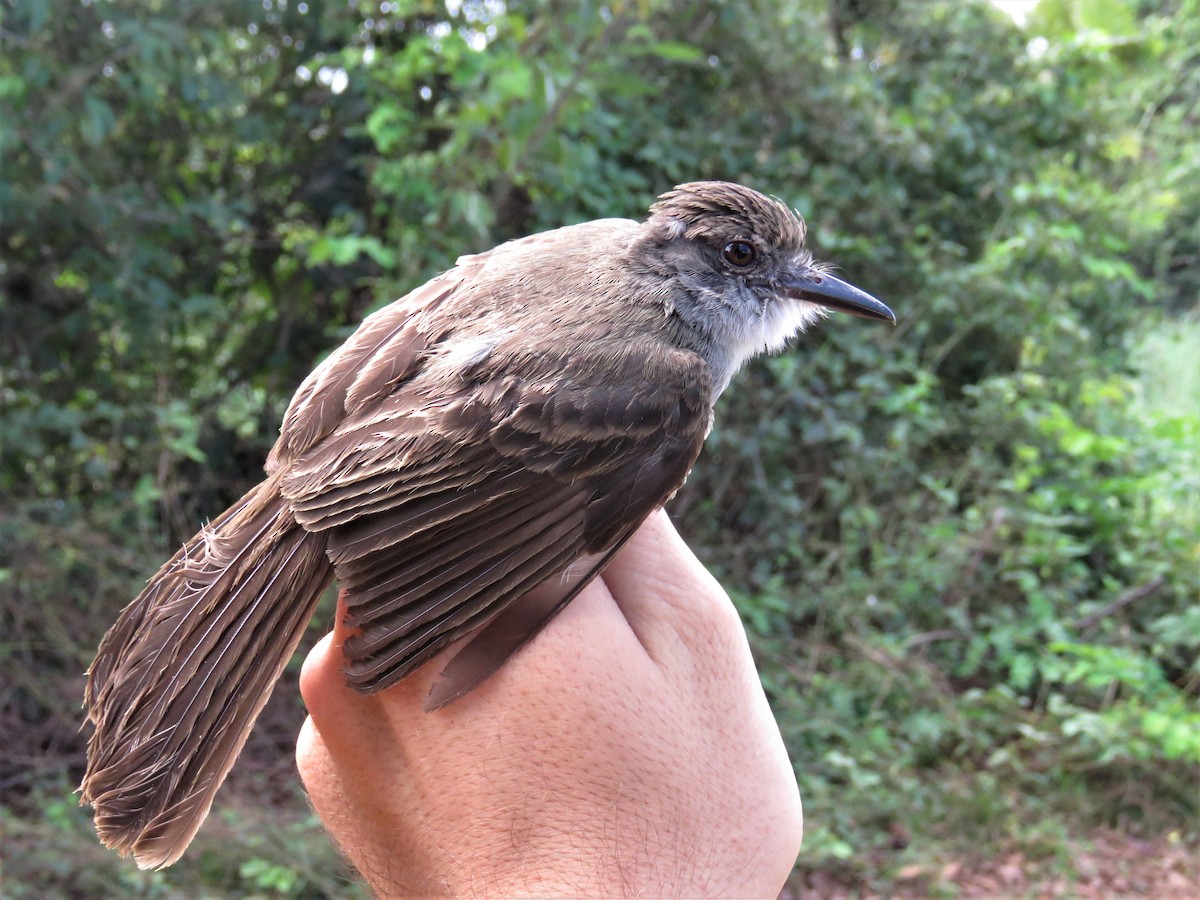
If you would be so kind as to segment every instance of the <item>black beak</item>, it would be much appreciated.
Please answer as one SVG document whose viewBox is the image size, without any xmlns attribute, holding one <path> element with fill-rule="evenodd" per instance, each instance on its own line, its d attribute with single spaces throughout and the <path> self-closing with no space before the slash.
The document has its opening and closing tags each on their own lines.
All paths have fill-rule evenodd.
<svg viewBox="0 0 1200 900">
<path fill-rule="evenodd" d="M 809 269 L 801 274 L 784 281 L 780 285 L 783 293 L 792 298 L 805 300 L 822 306 L 864 318 L 887 321 L 896 324 L 896 316 L 889 307 L 865 292 L 844 281 L 829 274 Z"/>
</svg>

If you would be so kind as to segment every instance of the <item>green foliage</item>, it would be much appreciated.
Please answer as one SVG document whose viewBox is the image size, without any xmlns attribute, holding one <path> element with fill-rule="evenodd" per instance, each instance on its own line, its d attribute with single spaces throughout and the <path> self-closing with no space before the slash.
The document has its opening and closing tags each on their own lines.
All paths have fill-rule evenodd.
<svg viewBox="0 0 1200 900">
<path fill-rule="evenodd" d="M 97 843 L 86 810 L 81 809 L 72 789 L 46 783 L 31 799 L 39 805 L 39 817 L 0 805 L 0 827 L 5 833 L 4 875 L 5 897 L 20 900 L 59 896 L 142 898 L 172 898 L 182 896 L 258 898 L 362 898 L 366 896 L 355 884 L 314 819 L 297 796 L 287 809 L 279 804 L 263 807 L 237 807 L 235 824 L 230 816 L 214 816 L 185 859 L 166 871 L 141 871 Z"/>
<path fill-rule="evenodd" d="M 813 249 L 898 310 L 895 331 L 833 318 L 788 354 L 754 365 L 734 384 L 700 464 L 672 509 L 689 539 L 737 596 L 804 792 L 809 831 L 801 866 L 886 892 L 902 859 L 896 839 L 998 846 L 1096 820 L 1150 831 L 1194 822 L 1200 670 L 1200 343 L 1200 164 L 1195 99 L 1200 93 L 1200 7 L 1195 0 L 1042 0 L 1023 31 L 986 3 L 793 0 L 769 8 L 740 0 L 687 3 L 284 2 L 153 5 L 91 0 L 15 0 L 0 8 L 0 713 L 40 765 L 0 759 L 7 896 L 68 892 L 166 895 L 189 883 L 204 891 L 316 897 L 342 892 L 303 813 L 282 830 L 238 806 L 214 817 L 221 835 L 182 870 L 140 876 L 99 850 L 57 778 L 80 774 L 79 675 L 105 625 L 171 547 L 255 481 L 292 388 L 361 317 L 467 253 L 524 233 L 597 216 L 638 216 L 656 193 L 684 179 L 733 178 L 776 193 L 809 217 Z M 285 746 L 250 747 L 251 758 L 287 757 Z"/>
<path fill-rule="evenodd" d="M 1057 641 L 1048 648 L 1071 663 L 1059 673 L 1059 680 L 1066 686 L 1078 685 L 1109 697 L 1097 711 L 1078 706 L 1057 696 L 1050 712 L 1063 720 L 1060 727 L 1065 737 L 1078 737 L 1085 746 L 1084 755 L 1105 764 L 1126 755 L 1144 761 L 1164 759 L 1200 764 L 1200 711 L 1190 708 L 1185 698 L 1165 676 L 1159 664 L 1152 658 L 1128 649 Z M 1119 694 L 1121 703 L 1114 702 Z"/>
</svg>

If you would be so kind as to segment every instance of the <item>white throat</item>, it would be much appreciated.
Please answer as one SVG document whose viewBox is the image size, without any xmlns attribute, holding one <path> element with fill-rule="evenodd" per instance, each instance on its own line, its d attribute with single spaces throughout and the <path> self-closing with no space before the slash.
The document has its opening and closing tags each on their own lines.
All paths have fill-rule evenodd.
<svg viewBox="0 0 1200 900">
<path fill-rule="evenodd" d="M 724 390 L 733 376 L 747 361 L 763 353 L 774 353 L 784 348 L 788 341 L 823 318 L 827 312 L 822 306 L 806 301 L 783 297 L 779 297 L 764 305 L 759 315 L 744 317 L 731 316 L 724 320 L 725 334 L 717 336 L 726 352 L 713 355 L 709 360 L 718 394 Z"/>
</svg>

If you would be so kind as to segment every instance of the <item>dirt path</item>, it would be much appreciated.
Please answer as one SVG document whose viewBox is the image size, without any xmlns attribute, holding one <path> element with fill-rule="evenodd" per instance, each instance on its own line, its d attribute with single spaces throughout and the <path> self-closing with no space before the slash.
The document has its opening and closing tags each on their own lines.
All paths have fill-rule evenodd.
<svg viewBox="0 0 1200 900">
<path fill-rule="evenodd" d="M 1048 857 L 1032 859 L 1017 851 L 994 859 L 904 864 L 893 874 L 894 886 L 885 895 L 863 885 L 848 885 L 838 874 L 816 871 L 784 893 L 785 900 L 816 898 L 886 897 L 899 898 L 955 897 L 962 898 L 1045 898 L 1065 897 L 1085 899 L 1148 898 L 1155 900 L 1200 900 L 1200 843 L 1184 841 L 1179 835 L 1166 835 L 1153 840 L 1143 840 L 1112 831 L 1101 831 L 1075 842 Z"/>
</svg>

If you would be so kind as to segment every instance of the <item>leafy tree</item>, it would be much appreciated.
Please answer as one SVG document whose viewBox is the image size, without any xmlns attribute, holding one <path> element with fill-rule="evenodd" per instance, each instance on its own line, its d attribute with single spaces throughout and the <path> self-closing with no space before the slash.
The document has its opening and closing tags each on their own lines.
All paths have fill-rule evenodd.
<svg viewBox="0 0 1200 900">
<path fill-rule="evenodd" d="M 0 757 L 4 819 L 21 847 L 93 847 L 53 771 L 80 772 L 79 677 L 105 625 L 170 548 L 255 481 L 292 387 L 359 319 L 467 253 L 528 232 L 603 215 L 639 216 L 656 193 L 679 181 L 728 177 L 774 192 L 809 217 L 813 249 L 898 310 L 894 332 L 833 319 L 789 353 L 743 372 L 674 515 L 738 599 L 802 782 L 811 829 L 797 878 L 816 871 L 885 890 L 902 860 L 896 831 L 920 833 L 922 844 L 1018 840 L 1050 821 L 1110 821 L 1151 831 L 1194 817 L 1198 669 L 1200 377 L 1195 370 L 1200 208 L 1197 0 L 1042 0 L 1023 29 L 985 2 L 833 0 L 578 3 L 274 0 L 177 5 L 96 0 L 15 0 L 0 6 L 0 497 L 0 717 L 45 767 Z M 210 890 L 336 893 L 312 822 L 297 818 L 290 851 L 230 837 L 179 870 L 135 883 L 146 893 L 197 880 Z M 4 861 L 32 897 L 56 885 L 112 892 L 132 876 L 91 851 L 57 871 L 36 851 Z M 286 758 L 298 707 L 285 699 L 249 753 L 251 761 Z"/>
</svg>

